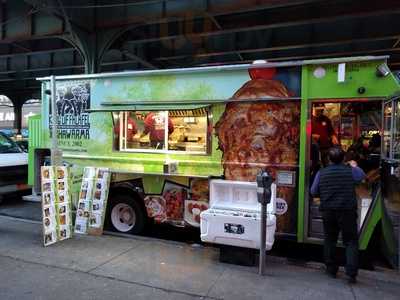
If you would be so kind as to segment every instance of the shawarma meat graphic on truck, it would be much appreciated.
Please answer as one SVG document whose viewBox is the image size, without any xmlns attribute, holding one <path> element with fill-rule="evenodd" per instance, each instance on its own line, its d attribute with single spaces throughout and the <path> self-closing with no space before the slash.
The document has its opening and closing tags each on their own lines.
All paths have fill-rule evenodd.
<svg viewBox="0 0 400 300">
<path fill-rule="evenodd" d="M 280 98 L 288 98 L 290 93 L 280 81 L 272 79 L 270 72 L 265 75 L 257 73 L 255 78 L 248 81 L 233 95 L 232 100 L 226 107 L 224 112 L 215 127 L 219 142 L 219 147 L 223 152 L 223 164 L 225 178 L 229 180 L 250 181 L 255 181 L 257 174 L 266 168 L 275 179 L 277 170 L 296 170 L 298 161 L 299 145 L 299 129 L 300 107 L 299 102 L 287 102 L 283 103 L 253 102 L 246 103 L 234 102 L 238 100 Z M 280 186 L 277 192 L 277 196 L 286 201 L 287 205 L 291 208 L 294 202 L 295 191 L 294 187 L 286 187 Z M 295 214 L 296 210 L 292 209 L 286 215 L 278 217 L 278 232 L 290 232 L 290 214 Z"/>
<path fill-rule="evenodd" d="M 199 226 L 200 214 L 210 207 L 210 180 L 223 179 L 230 181 L 254 182 L 257 174 L 266 169 L 276 183 L 277 236 L 303 242 L 322 240 L 321 217 L 318 208 L 319 198 L 309 196 L 309 187 L 316 170 L 324 165 L 318 147 L 321 140 L 312 124 L 317 124 L 316 108 L 324 110 L 325 117 L 331 120 L 332 128 L 341 146 L 351 155 L 357 154 L 357 142 L 362 138 L 368 141 L 379 140 L 375 135 L 381 135 L 383 142 L 373 148 L 383 150 L 387 142 L 388 130 L 379 126 L 381 115 L 386 116 L 386 111 L 381 111 L 384 100 L 397 91 L 399 86 L 393 74 L 382 75 L 378 72 L 386 63 L 387 57 L 357 57 L 337 59 L 180 69 L 66 76 L 56 76 L 57 121 L 57 142 L 62 151 L 63 164 L 69 165 L 75 186 L 70 187 L 73 201 L 77 205 L 81 175 L 85 167 L 108 168 L 112 175 L 106 211 L 105 226 L 115 231 L 137 233 L 144 229 L 149 218 L 159 222 L 167 222 L 177 226 Z M 384 218 L 378 184 L 379 176 L 372 177 L 375 181 L 358 188 L 360 236 L 360 249 L 365 249 L 380 218 Z M 51 132 L 53 124 L 50 96 L 50 78 L 42 78 L 42 114 L 35 130 L 41 151 L 31 148 L 30 173 L 35 172 L 35 160 L 43 161 L 40 155 L 48 155 L 45 150 L 51 148 Z M 346 63 L 345 82 L 338 82 L 338 67 Z M 367 159 L 365 171 L 377 173 L 376 164 L 368 165 L 371 161 Z M 324 141 L 332 142 L 329 135 Z"/>
</svg>

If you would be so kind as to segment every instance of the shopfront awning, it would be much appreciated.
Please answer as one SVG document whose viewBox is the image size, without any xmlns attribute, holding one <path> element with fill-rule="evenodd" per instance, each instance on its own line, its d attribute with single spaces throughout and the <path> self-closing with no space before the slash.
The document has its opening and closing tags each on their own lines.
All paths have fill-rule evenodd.
<svg viewBox="0 0 400 300">
<path fill-rule="evenodd" d="M 103 102 L 99 108 L 90 109 L 86 112 L 108 112 L 131 111 L 155 111 L 178 110 L 197 110 L 204 109 L 210 106 L 212 103 L 208 102 L 191 103 L 187 101 L 183 102 L 179 101 L 173 102 L 168 102 L 164 101 L 159 103 L 155 102 L 148 103 L 144 102 L 125 103 L 121 103 Z"/>
<path fill-rule="evenodd" d="M 214 104 L 226 104 L 230 102 L 237 102 L 274 101 L 288 101 L 299 100 L 301 99 L 298 97 L 278 98 L 266 97 L 268 98 L 250 99 L 226 99 L 218 100 L 220 99 L 206 100 L 187 100 L 165 101 L 156 102 L 154 101 L 143 101 L 121 102 L 101 102 L 100 107 L 86 110 L 88 112 L 108 112 L 131 111 L 154 111 L 177 110 L 195 110 L 204 109 Z"/>
</svg>

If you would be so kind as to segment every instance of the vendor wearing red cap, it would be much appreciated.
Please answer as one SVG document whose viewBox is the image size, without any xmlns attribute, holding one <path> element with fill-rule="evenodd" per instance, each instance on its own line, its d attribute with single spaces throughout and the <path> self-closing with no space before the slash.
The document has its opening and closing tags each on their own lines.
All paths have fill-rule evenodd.
<svg viewBox="0 0 400 300">
<path fill-rule="evenodd" d="M 141 136 L 142 137 L 149 134 L 149 136 L 151 147 L 158 149 L 162 149 L 164 145 L 165 129 L 165 119 L 164 112 L 150 112 L 146 117 L 144 123 L 144 130 Z M 172 122 L 170 118 L 168 118 L 168 136 L 174 131 L 174 127 Z"/>
<path fill-rule="evenodd" d="M 313 111 L 312 126 L 312 135 L 313 141 L 317 143 L 319 147 L 321 154 L 321 158 L 323 165 L 326 165 L 328 161 L 327 158 L 327 153 L 328 149 L 334 145 L 338 145 L 339 143 L 334 129 L 331 121 L 328 117 L 323 114 L 325 108 L 324 104 L 316 104 Z"/>
</svg>

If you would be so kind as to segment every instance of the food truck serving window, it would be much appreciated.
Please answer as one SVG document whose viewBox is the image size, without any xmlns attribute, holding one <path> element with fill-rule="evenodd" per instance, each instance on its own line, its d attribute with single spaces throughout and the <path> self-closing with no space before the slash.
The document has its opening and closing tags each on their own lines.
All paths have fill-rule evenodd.
<svg viewBox="0 0 400 300">
<path fill-rule="evenodd" d="M 114 124 L 115 147 L 121 151 L 136 152 L 177 152 L 197 154 L 207 154 L 209 146 L 208 117 L 208 110 L 205 108 L 197 108 L 199 109 L 144 111 L 133 111 L 113 112 Z"/>
</svg>

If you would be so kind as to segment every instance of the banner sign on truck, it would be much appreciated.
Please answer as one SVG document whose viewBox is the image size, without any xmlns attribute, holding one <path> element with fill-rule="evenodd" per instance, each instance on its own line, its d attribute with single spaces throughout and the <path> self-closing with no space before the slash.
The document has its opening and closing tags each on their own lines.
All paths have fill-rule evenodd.
<svg viewBox="0 0 400 300">
<path fill-rule="evenodd" d="M 85 111 L 90 108 L 91 103 L 90 90 L 90 81 L 68 81 L 64 82 L 57 82 L 56 88 L 57 94 L 56 102 L 58 119 L 57 132 L 58 141 L 60 148 L 75 151 L 85 151 L 84 142 L 90 139 L 90 128 L 89 113 Z M 52 130 L 53 122 L 52 117 L 51 104 L 49 107 L 49 123 L 50 137 Z"/>
</svg>

